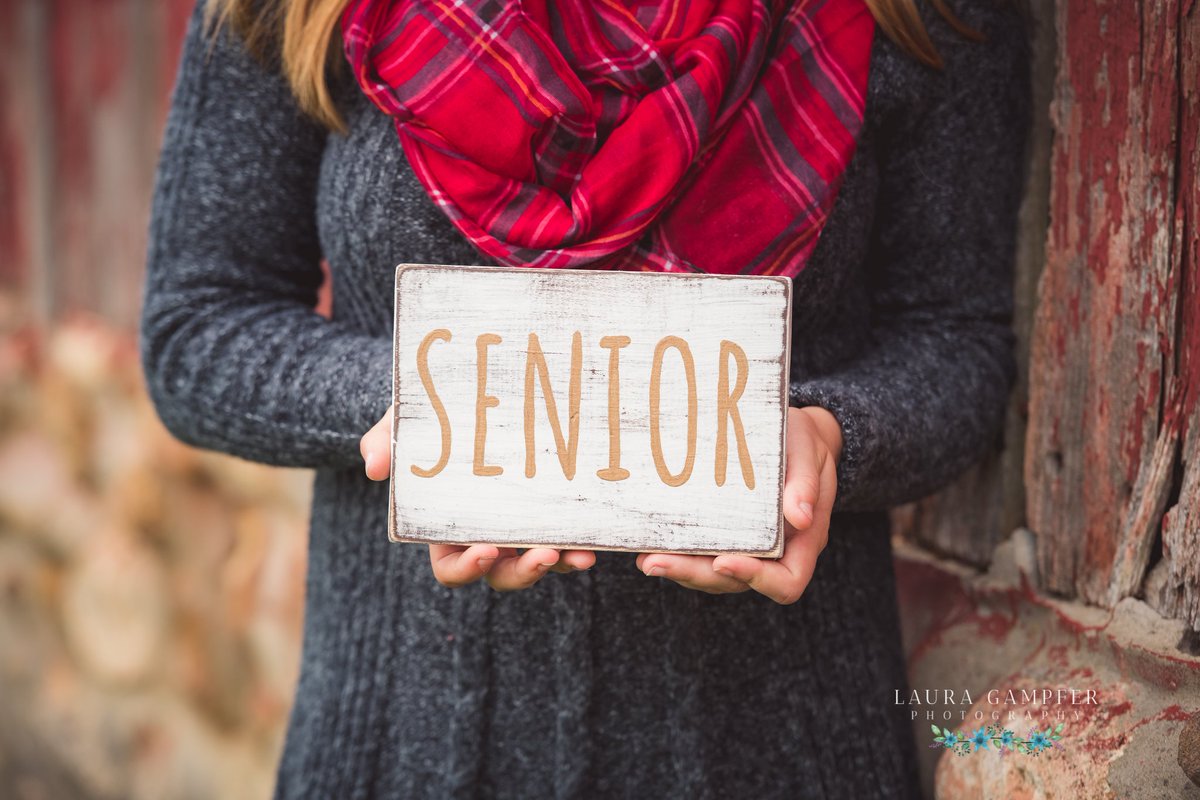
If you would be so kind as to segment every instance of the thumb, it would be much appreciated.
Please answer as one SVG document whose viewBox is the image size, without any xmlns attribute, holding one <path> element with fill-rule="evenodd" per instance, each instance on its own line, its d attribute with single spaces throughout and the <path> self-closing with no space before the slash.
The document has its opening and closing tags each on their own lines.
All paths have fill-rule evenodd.
<svg viewBox="0 0 1200 800">
<path fill-rule="evenodd" d="M 375 481 L 381 481 L 387 479 L 390 474 L 391 446 L 391 430 L 392 410 L 390 407 L 388 412 L 360 439 L 360 451 L 364 460 L 364 467 L 367 477 Z"/>
<path fill-rule="evenodd" d="M 785 520 L 798 530 L 804 529 L 811 525 L 815 517 L 815 509 L 820 499 L 821 471 L 817 449 L 811 439 L 811 435 L 805 432 L 789 436 L 783 495 L 783 513 Z"/>
</svg>

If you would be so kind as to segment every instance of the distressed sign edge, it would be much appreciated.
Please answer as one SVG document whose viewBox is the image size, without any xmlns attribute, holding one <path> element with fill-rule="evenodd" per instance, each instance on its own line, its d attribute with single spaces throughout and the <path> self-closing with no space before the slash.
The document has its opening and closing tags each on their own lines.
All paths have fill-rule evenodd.
<svg viewBox="0 0 1200 800">
<path fill-rule="evenodd" d="M 670 278 L 758 280 L 775 282 L 782 286 L 784 295 L 780 381 L 780 399 L 782 415 L 780 430 L 780 454 L 776 493 L 777 499 L 776 529 L 772 547 L 768 550 L 723 550 L 675 548 L 670 550 L 612 545 L 598 546 L 587 542 L 554 543 L 553 550 L 580 549 L 611 552 L 651 552 L 702 555 L 744 555 L 761 558 L 780 558 L 785 542 L 785 523 L 782 506 L 786 472 L 786 454 L 789 396 L 789 381 L 791 358 L 792 280 L 786 276 L 751 276 L 704 273 L 632 272 L 615 273 L 609 270 L 571 269 L 572 273 L 603 275 L 643 276 L 649 280 Z M 434 538 L 421 535 L 424 529 L 401 532 L 396 504 L 396 464 L 398 443 L 396 439 L 400 367 L 399 326 L 401 295 L 401 279 L 406 272 L 424 270 L 448 270 L 500 272 L 527 274 L 558 272 L 554 270 L 536 268 L 414 263 L 405 262 L 396 265 L 393 292 L 392 383 L 388 503 L 388 539 L 394 543 L 440 544 L 456 545 L 491 544 L 504 547 L 522 548 L 549 547 L 546 542 L 495 542 L 472 539 Z"/>
</svg>

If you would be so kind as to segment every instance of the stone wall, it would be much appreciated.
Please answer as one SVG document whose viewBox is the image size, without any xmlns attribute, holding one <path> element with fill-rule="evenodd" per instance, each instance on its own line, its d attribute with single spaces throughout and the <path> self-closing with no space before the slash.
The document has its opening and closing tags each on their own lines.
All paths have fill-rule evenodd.
<svg viewBox="0 0 1200 800">
<path fill-rule="evenodd" d="M 31 329 L 9 329 L 0 334 L 0 721 L 0 796 L 7 798 L 269 798 L 297 672 L 302 614 L 309 473 L 271 469 L 191 449 L 172 440 L 157 420 L 141 386 L 134 340 L 94 321 L 76 320 L 40 336 Z M 20 316 L 10 299 L 0 305 L 0 321 Z"/>
</svg>

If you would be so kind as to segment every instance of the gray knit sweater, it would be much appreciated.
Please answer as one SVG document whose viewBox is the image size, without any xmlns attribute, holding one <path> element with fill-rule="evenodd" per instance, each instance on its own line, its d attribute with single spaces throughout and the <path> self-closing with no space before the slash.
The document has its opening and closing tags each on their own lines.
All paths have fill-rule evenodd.
<svg viewBox="0 0 1200 800">
<path fill-rule="evenodd" d="M 637 572 L 632 554 L 602 553 L 590 572 L 548 576 L 529 591 L 498 594 L 483 584 L 451 590 L 433 581 L 425 547 L 388 543 L 386 487 L 363 477 L 357 440 L 389 405 L 392 268 L 399 262 L 482 263 L 415 181 L 390 122 L 345 81 L 335 86 L 349 122 L 348 136 L 330 135 L 298 113 L 282 79 L 222 34 L 210 48 L 193 16 L 169 116 L 154 200 L 142 329 L 142 353 L 149 390 L 166 425 L 184 441 L 264 463 L 316 468 L 301 675 L 276 788 L 278 798 L 908 797 L 915 793 L 914 747 L 907 711 L 892 702 L 905 685 L 885 508 L 934 491 L 999 443 L 1007 396 L 1015 374 L 1011 324 L 1015 227 L 1030 107 L 1025 26 L 1006 0 L 958 0 L 959 16 L 988 36 L 983 44 L 963 40 L 933 14 L 924 14 L 947 69 L 923 67 L 878 32 L 873 47 L 865 125 L 830 220 L 808 265 L 794 282 L 791 403 L 826 407 L 840 420 L 845 441 L 830 541 L 804 598 L 784 607 L 753 593 L 713 597 Z M 333 266 L 333 320 L 313 313 L 322 256 Z"/>
</svg>

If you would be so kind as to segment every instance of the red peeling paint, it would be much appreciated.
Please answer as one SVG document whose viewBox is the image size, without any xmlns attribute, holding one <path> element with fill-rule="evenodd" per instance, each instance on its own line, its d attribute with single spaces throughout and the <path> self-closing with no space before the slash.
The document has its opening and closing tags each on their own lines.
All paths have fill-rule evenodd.
<svg viewBox="0 0 1200 800">
<path fill-rule="evenodd" d="M 1127 524 L 1133 486 L 1142 486 L 1149 497 L 1166 487 L 1141 484 L 1163 427 L 1175 419 L 1159 419 L 1164 387 L 1181 382 L 1180 426 L 1200 395 L 1200 295 L 1196 292 L 1200 159 L 1193 144 L 1200 139 L 1200 102 L 1196 75 L 1200 68 L 1192 20 L 1185 33 L 1180 2 L 1099 4 L 1096 0 L 1062 0 L 1056 5 L 1059 58 L 1052 117 L 1056 135 L 1051 156 L 1050 226 L 1031 351 L 1026 477 L 1028 525 L 1038 533 L 1038 564 L 1048 590 L 1095 603 L 1113 603 L 1110 586 L 1139 586 L 1142 575 L 1114 575 L 1115 555 L 1138 547 L 1122 537 L 1140 534 Z M 1175 476 L 1154 474 L 1153 480 L 1172 482 Z"/>
</svg>

